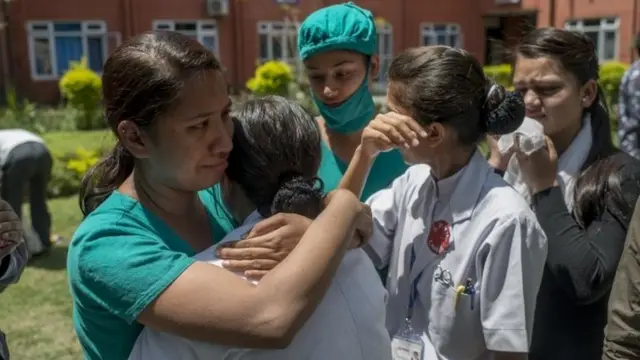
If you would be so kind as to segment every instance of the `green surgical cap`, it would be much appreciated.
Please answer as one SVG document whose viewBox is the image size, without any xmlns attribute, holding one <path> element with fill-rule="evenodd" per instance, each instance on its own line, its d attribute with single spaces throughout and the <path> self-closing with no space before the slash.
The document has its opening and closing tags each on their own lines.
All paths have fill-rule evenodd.
<svg viewBox="0 0 640 360">
<path fill-rule="evenodd" d="M 309 15 L 300 26 L 297 42 L 299 56 L 304 60 L 316 54 L 334 50 L 349 50 L 368 55 L 375 55 L 377 48 L 377 33 L 373 13 L 360 7 L 351 2 L 342 4 L 329 6 L 318 10 Z"/>
</svg>

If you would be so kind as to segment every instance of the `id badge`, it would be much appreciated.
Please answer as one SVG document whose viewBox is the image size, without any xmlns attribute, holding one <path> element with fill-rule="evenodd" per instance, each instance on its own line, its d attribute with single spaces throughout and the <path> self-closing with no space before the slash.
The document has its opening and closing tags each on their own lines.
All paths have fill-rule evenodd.
<svg viewBox="0 0 640 360">
<path fill-rule="evenodd" d="M 422 340 L 419 334 L 417 334 L 413 328 L 409 319 L 407 319 L 404 329 L 401 333 L 393 337 L 391 344 L 392 352 L 392 360 L 421 360 L 424 347 Z"/>
</svg>

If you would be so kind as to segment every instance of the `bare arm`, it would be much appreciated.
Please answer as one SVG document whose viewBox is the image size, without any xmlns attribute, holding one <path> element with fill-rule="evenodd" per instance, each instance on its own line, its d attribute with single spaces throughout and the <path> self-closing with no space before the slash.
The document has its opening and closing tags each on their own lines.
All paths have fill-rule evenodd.
<svg viewBox="0 0 640 360">
<path fill-rule="evenodd" d="M 355 226 L 363 207 L 355 196 L 345 191 L 339 191 L 321 214 L 311 225 L 291 254 L 263 278 L 259 285 L 254 285 L 223 269 L 204 263 L 194 263 L 139 315 L 138 321 L 157 330 L 169 332 L 188 338 L 233 346 L 245 347 L 276 348 L 287 346 L 314 310 L 324 295 L 352 237 Z"/>
<path fill-rule="evenodd" d="M 357 147 L 357 148 L 348 167 L 341 180 L 339 188 L 349 190 L 359 198 L 362 194 L 362 192 L 371 168 L 373 164 L 374 158 L 367 155 L 363 150 L 361 145 Z"/>
</svg>

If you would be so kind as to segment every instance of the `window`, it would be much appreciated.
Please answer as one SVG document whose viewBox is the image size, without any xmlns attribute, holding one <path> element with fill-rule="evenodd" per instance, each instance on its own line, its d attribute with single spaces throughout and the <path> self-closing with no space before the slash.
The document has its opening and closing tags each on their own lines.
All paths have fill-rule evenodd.
<svg viewBox="0 0 640 360">
<path fill-rule="evenodd" d="M 387 23 L 382 25 L 378 25 L 377 29 L 378 39 L 378 48 L 379 58 L 380 64 L 379 75 L 376 81 L 379 85 L 386 86 L 387 78 L 387 72 L 391 62 L 393 58 L 393 35 L 392 26 Z"/>
<path fill-rule="evenodd" d="M 35 21 L 27 23 L 31 71 L 33 80 L 50 80 L 58 78 L 68 70 L 70 62 L 78 61 L 85 55 L 90 68 L 97 72 L 101 72 L 103 64 L 106 58 L 108 43 L 108 39 L 105 22 L 98 21 L 66 22 Z"/>
<path fill-rule="evenodd" d="M 425 23 L 421 25 L 421 40 L 423 46 L 438 45 L 445 45 L 458 48 L 462 46 L 461 34 L 459 25 L 455 24 L 439 24 Z"/>
<path fill-rule="evenodd" d="M 618 48 L 618 42 L 619 18 L 599 18 L 597 19 L 585 19 L 568 21 L 564 24 L 566 29 L 582 32 L 593 40 L 600 61 L 617 60 Z"/>
<path fill-rule="evenodd" d="M 174 31 L 189 36 L 203 44 L 206 47 L 212 51 L 219 57 L 219 37 L 217 25 L 214 20 L 182 20 L 178 21 L 168 20 L 157 20 L 153 22 L 153 29 L 157 30 Z"/>
<path fill-rule="evenodd" d="M 297 30 L 295 24 L 284 22 L 258 22 L 259 49 L 259 60 L 261 63 L 272 60 L 280 60 L 288 63 L 293 66 L 297 66 L 297 47 L 296 43 L 297 35 Z"/>
</svg>

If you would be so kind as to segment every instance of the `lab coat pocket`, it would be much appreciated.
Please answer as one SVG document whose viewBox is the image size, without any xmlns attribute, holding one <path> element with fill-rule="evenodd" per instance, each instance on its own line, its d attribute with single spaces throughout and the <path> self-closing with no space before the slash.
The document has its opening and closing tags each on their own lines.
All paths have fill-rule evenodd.
<svg viewBox="0 0 640 360">
<path fill-rule="evenodd" d="M 481 325 L 479 303 L 479 288 L 475 295 L 457 294 L 455 287 L 435 283 L 432 295 L 432 305 L 430 311 L 430 318 L 429 333 L 434 345 L 440 354 L 448 358 L 470 358 L 481 352 L 484 347 L 484 338 Z"/>
</svg>

